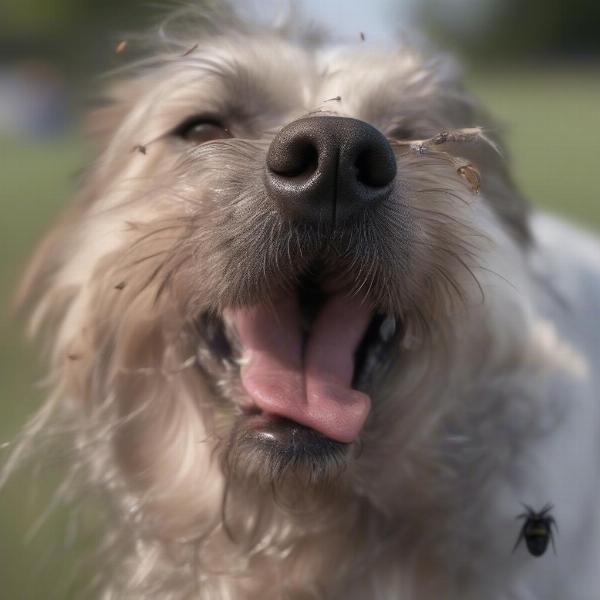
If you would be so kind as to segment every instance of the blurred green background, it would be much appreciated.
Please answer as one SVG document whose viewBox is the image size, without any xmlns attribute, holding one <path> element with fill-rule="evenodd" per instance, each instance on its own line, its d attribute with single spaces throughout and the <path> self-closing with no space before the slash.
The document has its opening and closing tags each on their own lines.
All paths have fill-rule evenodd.
<svg viewBox="0 0 600 600">
<path fill-rule="evenodd" d="M 73 193 L 77 172 L 91 160 L 91 152 L 79 133 L 78 122 L 83 107 L 99 85 L 95 76 L 123 59 L 113 51 L 124 31 L 147 27 L 156 10 L 121 0 L 1 0 L 0 15 L 0 463 L 10 449 L 1 445 L 10 441 L 39 403 L 44 391 L 37 384 L 42 374 L 35 347 L 24 344 L 21 324 L 10 315 L 9 303 L 27 256 L 34 243 Z M 430 0 L 398 2 L 382 1 L 384 10 L 397 10 L 403 19 L 419 23 L 441 46 L 450 48 L 466 62 L 469 83 L 500 122 L 508 141 L 517 181 L 533 203 L 564 214 L 592 229 L 600 229 L 600 196 L 597 183 L 600 166 L 600 3 L 574 0 L 567 4 L 531 0 Z M 50 501 L 50 492 L 58 479 L 58 472 L 27 470 L 16 475 L 0 493 L 0 600 L 83 598 L 76 568 L 82 546 L 69 547 L 68 514 L 59 506 L 34 536 L 29 534 Z"/>
</svg>

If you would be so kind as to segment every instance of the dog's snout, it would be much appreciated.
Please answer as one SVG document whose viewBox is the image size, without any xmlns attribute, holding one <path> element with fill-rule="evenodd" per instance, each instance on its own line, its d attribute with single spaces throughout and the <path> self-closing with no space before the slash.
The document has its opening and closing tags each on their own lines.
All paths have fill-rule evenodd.
<svg viewBox="0 0 600 600">
<path fill-rule="evenodd" d="M 319 116 L 300 119 L 284 127 L 273 140 L 268 152 L 266 162 L 266 185 L 268 193 L 283 214 L 294 220 L 340 223 L 366 209 L 372 208 L 390 195 L 396 172 L 396 161 L 392 148 L 383 134 L 369 124 L 353 118 L 328 116 Z"/>
</svg>

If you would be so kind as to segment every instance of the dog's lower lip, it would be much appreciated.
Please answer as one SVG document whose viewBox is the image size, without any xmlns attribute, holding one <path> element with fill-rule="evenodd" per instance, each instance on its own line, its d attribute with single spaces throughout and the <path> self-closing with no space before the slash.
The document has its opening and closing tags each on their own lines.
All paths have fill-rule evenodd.
<svg viewBox="0 0 600 600">
<path fill-rule="evenodd" d="M 348 445 L 331 439 L 310 428 L 287 419 L 259 412 L 250 414 L 244 418 L 247 438 L 251 438 L 257 443 L 274 449 L 281 452 L 318 456 L 326 454 L 334 449 L 338 451 Z"/>
</svg>

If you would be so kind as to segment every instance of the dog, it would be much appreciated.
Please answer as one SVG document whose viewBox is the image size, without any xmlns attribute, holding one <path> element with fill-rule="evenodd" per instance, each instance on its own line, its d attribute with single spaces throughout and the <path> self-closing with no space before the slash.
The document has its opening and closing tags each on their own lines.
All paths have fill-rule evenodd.
<svg viewBox="0 0 600 600">
<path fill-rule="evenodd" d="M 23 283 L 21 301 L 31 312 L 31 329 L 49 339 L 51 395 L 23 435 L 25 447 L 51 428 L 65 432 L 72 467 L 63 496 L 84 488 L 108 508 L 101 553 L 96 560 L 100 598 L 348 600 L 593 600 L 600 594 L 600 485 L 594 458 L 600 455 L 600 246 L 590 235 L 529 207 L 513 184 L 495 124 L 467 90 L 453 61 L 404 42 L 393 48 L 376 48 L 357 31 L 355 42 L 335 45 L 295 23 L 276 27 L 248 21 L 223 7 L 182 11 L 167 24 L 158 45 L 110 88 L 109 101 L 89 117 L 100 154 L 82 182 L 79 197 L 40 245 Z M 517 519 L 525 502 L 537 525 L 555 525 L 556 554 L 542 537 L 533 557 L 520 542 L 530 530 Z"/>
</svg>

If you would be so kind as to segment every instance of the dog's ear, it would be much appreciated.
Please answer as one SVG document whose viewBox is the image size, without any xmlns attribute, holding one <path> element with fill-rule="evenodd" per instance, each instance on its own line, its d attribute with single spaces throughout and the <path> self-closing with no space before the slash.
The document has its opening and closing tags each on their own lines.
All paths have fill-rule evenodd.
<svg viewBox="0 0 600 600">
<path fill-rule="evenodd" d="M 65 286 L 57 284 L 58 273 L 64 262 L 66 253 L 70 252 L 72 237 L 75 226 L 98 193 L 95 179 L 89 173 L 84 178 L 75 199 L 59 217 L 32 253 L 13 301 L 13 309 L 16 313 L 30 316 L 30 333 L 35 334 L 43 320 L 47 320 L 48 314 L 60 311 L 68 300 L 69 293 Z M 142 79 L 131 78 L 119 81 L 111 85 L 103 96 L 103 103 L 90 111 L 85 121 L 85 131 L 95 146 L 95 153 L 100 156 L 146 89 Z"/>
<path fill-rule="evenodd" d="M 50 299 L 42 296 L 52 294 L 51 281 L 62 263 L 69 236 L 74 224 L 79 220 L 91 196 L 91 185 L 89 181 L 78 194 L 78 201 L 71 204 L 36 247 L 29 261 L 13 302 L 13 307 L 16 313 L 34 314 L 31 323 L 31 330 L 36 330 L 40 318 L 35 317 L 45 312 L 38 307 L 52 304 Z M 84 131 L 95 145 L 97 154 L 104 150 L 144 90 L 142 82 L 135 79 L 118 81 L 111 86 L 105 94 L 101 105 L 90 110 L 84 122 Z"/>
</svg>

